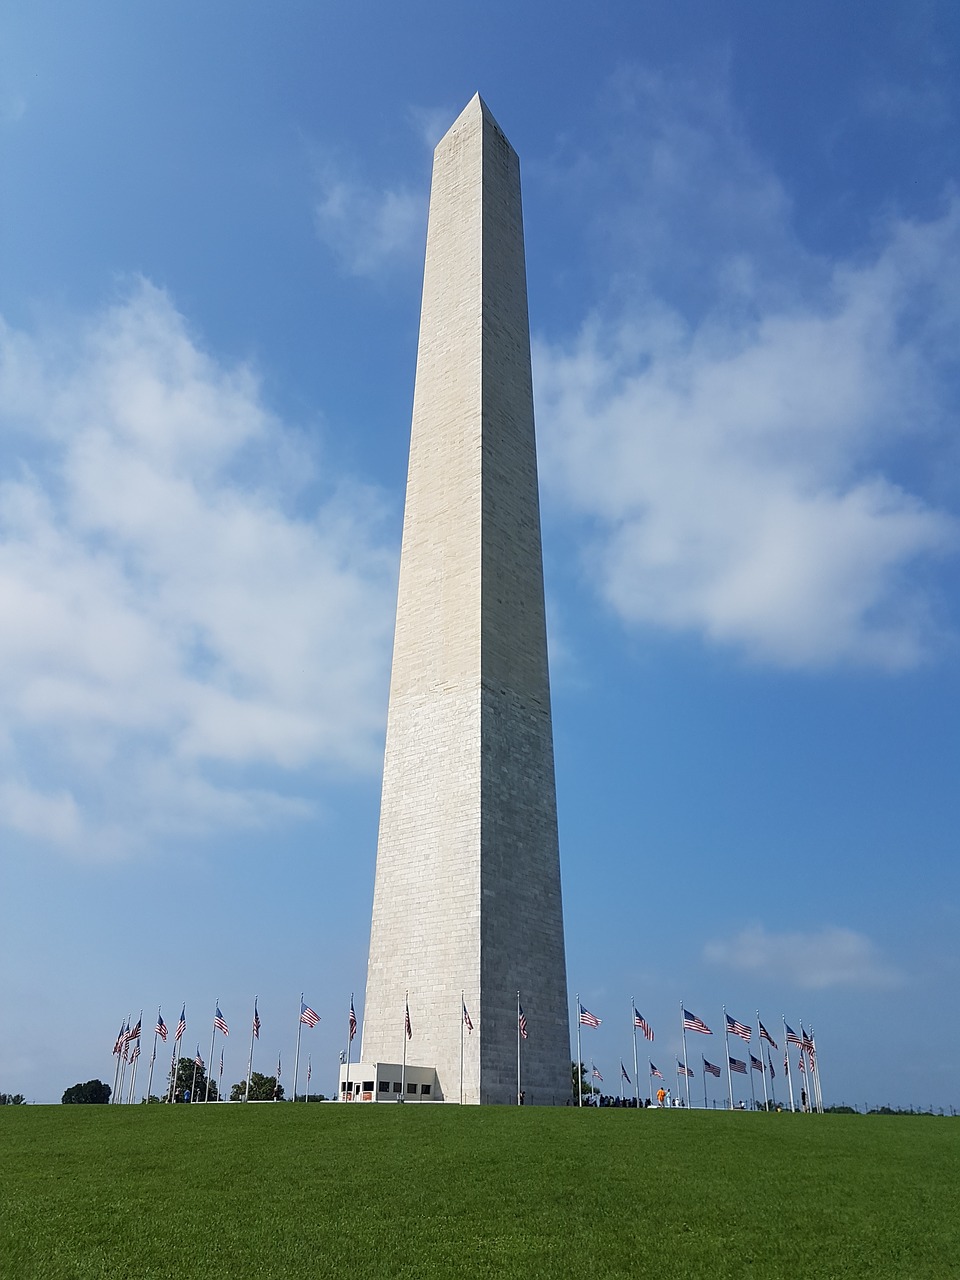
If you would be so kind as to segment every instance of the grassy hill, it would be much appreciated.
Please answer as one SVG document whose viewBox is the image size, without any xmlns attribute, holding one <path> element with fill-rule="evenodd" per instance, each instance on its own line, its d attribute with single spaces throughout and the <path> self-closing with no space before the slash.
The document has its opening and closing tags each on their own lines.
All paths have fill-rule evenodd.
<svg viewBox="0 0 960 1280">
<path fill-rule="evenodd" d="M 660 1111 L 263 1104 L 254 1106 L 7 1107 L 0 1110 L 0 1274 L 10 1280 L 179 1277 L 462 1277 L 738 1277 L 942 1279 L 960 1275 L 960 1124 L 949 1118 Z"/>
</svg>

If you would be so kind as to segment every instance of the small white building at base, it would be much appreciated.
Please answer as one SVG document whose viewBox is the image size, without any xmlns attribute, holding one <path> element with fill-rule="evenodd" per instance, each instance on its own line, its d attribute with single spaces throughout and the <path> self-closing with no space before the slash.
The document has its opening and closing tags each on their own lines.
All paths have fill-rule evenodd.
<svg viewBox="0 0 960 1280">
<path fill-rule="evenodd" d="M 439 1088 L 436 1069 L 432 1067 L 377 1062 L 341 1064 L 337 1099 L 346 1102 L 427 1102 L 460 1101 L 456 1098 L 444 1099 Z"/>
</svg>

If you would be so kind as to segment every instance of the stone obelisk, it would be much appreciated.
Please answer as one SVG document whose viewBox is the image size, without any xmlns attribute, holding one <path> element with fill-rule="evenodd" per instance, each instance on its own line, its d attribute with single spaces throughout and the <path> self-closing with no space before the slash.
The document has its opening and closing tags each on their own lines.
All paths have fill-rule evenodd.
<svg viewBox="0 0 960 1280">
<path fill-rule="evenodd" d="M 435 1066 L 443 1098 L 455 1102 L 462 1096 L 467 1103 L 518 1102 L 518 991 L 529 1035 L 520 1042 L 520 1085 L 527 1103 L 563 1104 L 572 1090 L 528 319 L 518 156 L 477 94 L 436 148 L 432 181 L 362 1045 L 362 1060 L 400 1062 L 407 991 L 411 1024 L 406 1061 Z M 463 1029 L 461 991 L 474 1030 Z"/>
</svg>

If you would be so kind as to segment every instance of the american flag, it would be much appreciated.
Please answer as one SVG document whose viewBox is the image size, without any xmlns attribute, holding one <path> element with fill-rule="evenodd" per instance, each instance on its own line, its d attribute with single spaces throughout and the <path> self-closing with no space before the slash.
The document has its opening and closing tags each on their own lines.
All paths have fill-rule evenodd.
<svg viewBox="0 0 960 1280">
<path fill-rule="evenodd" d="M 621 1072 L 622 1078 L 626 1080 L 628 1084 L 632 1083 L 630 1076 L 628 1074 L 624 1065 L 621 1060 Z"/>
<path fill-rule="evenodd" d="M 700 1018 L 683 1009 L 683 1029 L 698 1032 L 704 1034 L 714 1034 Z"/>
<path fill-rule="evenodd" d="M 261 1027 L 261 1023 L 258 1012 L 257 999 L 255 999 L 255 1008 L 252 1027 L 253 1037 L 257 1040 L 259 1040 Z"/>
<path fill-rule="evenodd" d="M 122 1055 L 125 1062 L 129 1060 L 129 1044 L 131 1036 L 130 1035 L 131 1030 L 129 1020 L 128 1018 L 127 1024 L 122 1036 Z"/>
<path fill-rule="evenodd" d="M 122 1021 L 113 1050 L 113 1055 L 118 1055 L 121 1053 L 124 1043 L 124 1025 Z"/>
<path fill-rule="evenodd" d="M 300 1022 L 310 1028 L 314 1027 L 320 1020 L 319 1015 L 301 999 L 301 1003 Z"/>
<path fill-rule="evenodd" d="M 797 1046 L 795 1047 L 803 1048 L 803 1042 L 799 1036 L 786 1024 L 785 1024 L 786 1041 L 788 1045 L 791 1044 Z"/>
<path fill-rule="evenodd" d="M 135 1046 L 135 1047 L 131 1056 L 131 1061 L 135 1062 L 140 1055 L 140 1046 L 139 1041 Z"/>
<path fill-rule="evenodd" d="M 806 1074 L 806 1071 L 804 1063 L 803 1054 L 801 1053 L 799 1057 L 799 1064 L 798 1062 L 800 1072 Z"/>
<path fill-rule="evenodd" d="M 811 1033 L 807 1033 L 803 1028 L 801 1023 L 801 1035 L 803 1047 L 812 1056 L 814 1049 Z"/>
<path fill-rule="evenodd" d="M 130 1041 L 139 1040 L 141 1035 L 142 1019 L 141 1016 L 133 1030 L 128 1032 L 127 1039 Z"/>
<path fill-rule="evenodd" d="M 185 1008 L 184 1004 L 180 1017 L 175 1036 L 175 1042 L 179 1042 L 184 1034 L 186 1029 Z"/>
<path fill-rule="evenodd" d="M 357 1035 L 357 1021 L 354 1008 L 353 996 L 351 996 L 349 1019 L 349 1042 Z"/>
<path fill-rule="evenodd" d="M 278 1054 L 278 1063 L 277 1067 L 276 1078 L 278 1082 L 281 1077 L 281 1056 L 282 1055 Z"/>
<path fill-rule="evenodd" d="M 703 1057 L 703 1062 L 704 1070 L 714 1076 L 719 1078 L 721 1074 L 721 1070 L 719 1066 L 709 1062 Z"/>
<path fill-rule="evenodd" d="M 752 1069 L 763 1073 L 764 1069 L 762 1060 L 758 1060 L 751 1052 L 750 1057 L 750 1064 Z"/>
<path fill-rule="evenodd" d="M 595 1065 L 591 1064 L 592 1069 L 591 1074 L 592 1078 L 603 1082 L 603 1077 L 599 1070 L 597 1069 Z"/>
<path fill-rule="evenodd" d="M 751 1038 L 751 1028 L 726 1014 L 726 1024 L 727 1032 L 738 1036 L 745 1041 L 749 1042 Z"/>
<path fill-rule="evenodd" d="M 156 1025 L 155 1032 L 161 1038 L 164 1043 L 166 1043 L 168 1033 L 166 1025 L 162 1017 L 162 1013 L 158 1009 L 158 1020 Z"/>
<path fill-rule="evenodd" d="M 775 1070 L 774 1070 L 770 1053 L 768 1048 L 768 1066 L 771 1078 L 771 1079 L 775 1079 Z"/>
<path fill-rule="evenodd" d="M 650 1042 L 654 1042 L 654 1032 L 643 1016 L 634 1008 L 634 1026 L 642 1031 L 645 1038 Z"/>
<path fill-rule="evenodd" d="M 766 1040 L 774 1049 L 778 1049 L 778 1046 L 764 1026 L 762 1022 L 758 1018 L 759 1034 L 761 1040 Z"/>
<path fill-rule="evenodd" d="M 307 1077 L 307 1083 L 309 1084 L 311 1077 L 312 1069 L 310 1056 L 308 1056 Z"/>
<path fill-rule="evenodd" d="M 518 1029 L 520 1037 L 523 1039 L 527 1039 L 527 1021 L 521 1005 L 518 1003 Z"/>
<path fill-rule="evenodd" d="M 203 1070 L 204 1064 L 198 1045 L 196 1053 L 195 1060 L 196 1066 Z"/>
<path fill-rule="evenodd" d="M 649 1064 L 651 1077 L 663 1079 L 664 1078 L 662 1074 L 650 1060 Z"/>
<path fill-rule="evenodd" d="M 228 1028 L 218 1004 L 215 1011 L 214 1025 L 215 1029 L 220 1030 L 225 1037 L 229 1034 Z"/>
<path fill-rule="evenodd" d="M 408 1001 L 405 1005 L 405 1032 L 407 1039 L 412 1039 L 412 1029 Z"/>
<path fill-rule="evenodd" d="M 692 1077 L 694 1076 L 694 1072 L 691 1068 L 687 1067 L 678 1059 L 677 1062 L 677 1074 Z"/>
<path fill-rule="evenodd" d="M 593 1028 L 598 1028 L 601 1024 L 601 1020 L 581 1005 L 579 1007 L 579 1024 Z"/>
<path fill-rule="evenodd" d="M 742 1074 L 747 1074 L 746 1062 L 730 1057 L 728 1060 L 731 1071 Z"/>
<path fill-rule="evenodd" d="M 468 1032 L 472 1032 L 473 1026 L 471 1019 L 464 1001 L 462 1001 L 463 1024 L 467 1027 Z"/>
<path fill-rule="evenodd" d="M 219 1069 L 219 1075 L 221 1079 L 224 1071 L 224 1052 L 222 1049 L 221 1054 Z"/>
</svg>

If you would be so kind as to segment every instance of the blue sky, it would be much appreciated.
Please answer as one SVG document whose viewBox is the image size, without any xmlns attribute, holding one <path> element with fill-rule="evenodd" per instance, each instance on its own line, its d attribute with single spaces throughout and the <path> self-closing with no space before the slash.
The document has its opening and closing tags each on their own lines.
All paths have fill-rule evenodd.
<svg viewBox="0 0 960 1280">
<path fill-rule="evenodd" d="M 264 1026 L 257 1066 L 292 1061 L 300 989 L 323 1018 L 304 1038 L 318 1088 L 332 1090 L 351 990 L 362 1003 L 431 150 L 477 89 L 521 155 L 540 459 L 570 992 L 604 1020 L 583 1042 L 609 1083 L 631 1056 L 631 997 L 657 1032 L 651 1055 L 670 1080 L 682 1001 L 716 1029 L 722 1013 L 815 1026 L 827 1101 L 957 1105 L 960 880 L 957 873 L 960 502 L 957 435 L 960 316 L 960 15 L 953 4 L 807 4 L 789 11 L 758 4 L 485 4 L 244 5 L 8 4 L 0 21 L 0 317 L 0 1089 L 52 1102 L 74 1081 L 112 1077 L 111 1047 L 122 1015 L 188 1014 L 186 1050 L 207 1049 L 216 999 L 227 1019 L 226 1079 L 242 1078 L 255 992 Z"/>
</svg>

